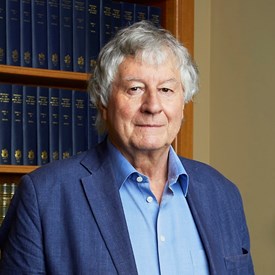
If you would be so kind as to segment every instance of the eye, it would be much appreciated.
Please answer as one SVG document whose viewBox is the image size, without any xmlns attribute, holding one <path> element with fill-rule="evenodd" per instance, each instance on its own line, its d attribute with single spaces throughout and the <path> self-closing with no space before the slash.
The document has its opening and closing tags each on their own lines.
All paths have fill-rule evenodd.
<svg viewBox="0 0 275 275">
<path fill-rule="evenodd" d="M 160 88 L 159 91 L 166 94 L 169 93 L 173 93 L 173 90 L 168 88 Z"/>
<path fill-rule="evenodd" d="M 127 92 L 132 95 L 135 95 L 140 93 L 143 92 L 143 88 L 138 86 L 133 87 L 129 88 Z"/>
</svg>

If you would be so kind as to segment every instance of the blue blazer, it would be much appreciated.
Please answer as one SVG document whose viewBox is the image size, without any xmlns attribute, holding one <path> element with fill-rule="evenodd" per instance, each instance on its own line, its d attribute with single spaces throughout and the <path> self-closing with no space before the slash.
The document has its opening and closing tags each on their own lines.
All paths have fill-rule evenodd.
<svg viewBox="0 0 275 275">
<path fill-rule="evenodd" d="M 60 275 L 80 274 L 111 275 L 115 274 L 136 275 L 137 271 L 119 193 L 119 184 L 114 181 L 114 175 L 113 166 L 108 156 L 106 141 L 92 150 L 64 161 L 57 161 L 42 167 L 23 177 L 15 195 L 0 231 L 0 244 L 3 251 L 0 266 L 0 274 L 47 274 Z M 190 178 L 190 184 L 187 199 L 205 249 L 211 274 L 222 275 L 230 274 L 239 275 L 254 274 L 250 251 L 249 237 L 240 195 L 236 187 L 214 169 L 204 164 L 186 159 L 180 158 Z"/>
</svg>

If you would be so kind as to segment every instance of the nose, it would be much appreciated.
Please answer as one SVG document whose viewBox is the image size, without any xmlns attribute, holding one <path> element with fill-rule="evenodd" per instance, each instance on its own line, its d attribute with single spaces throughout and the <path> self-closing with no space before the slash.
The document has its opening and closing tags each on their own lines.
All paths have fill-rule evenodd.
<svg viewBox="0 0 275 275">
<path fill-rule="evenodd" d="M 157 90 L 153 91 L 146 91 L 143 95 L 141 109 L 141 111 L 145 113 L 156 114 L 161 112 L 162 110 L 162 103 Z"/>
</svg>

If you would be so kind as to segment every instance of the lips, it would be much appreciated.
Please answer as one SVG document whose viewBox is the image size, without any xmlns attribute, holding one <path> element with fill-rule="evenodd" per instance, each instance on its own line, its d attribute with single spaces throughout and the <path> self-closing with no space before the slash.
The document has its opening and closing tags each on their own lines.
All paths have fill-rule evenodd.
<svg viewBox="0 0 275 275">
<path fill-rule="evenodd" d="M 165 126 L 161 124 L 138 124 L 135 126 L 145 128 L 159 128 Z"/>
</svg>

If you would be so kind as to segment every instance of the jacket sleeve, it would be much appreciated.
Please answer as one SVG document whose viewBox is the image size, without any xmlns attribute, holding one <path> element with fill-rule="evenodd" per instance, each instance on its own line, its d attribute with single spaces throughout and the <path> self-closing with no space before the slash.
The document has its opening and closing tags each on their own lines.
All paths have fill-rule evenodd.
<svg viewBox="0 0 275 275">
<path fill-rule="evenodd" d="M 2 252 L 0 266 L 0 274 L 10 275 L 11 274 L 45 274 L 45 264 L 43 252 L 43 245 L 42 232 L 37 198 L 34 186 L 30 177 L 26 174 L 22 179 L 14 196 L 11 202 L 9 209 L 1 227 L 0 234 L 0 243 Z"/>
</svg>

